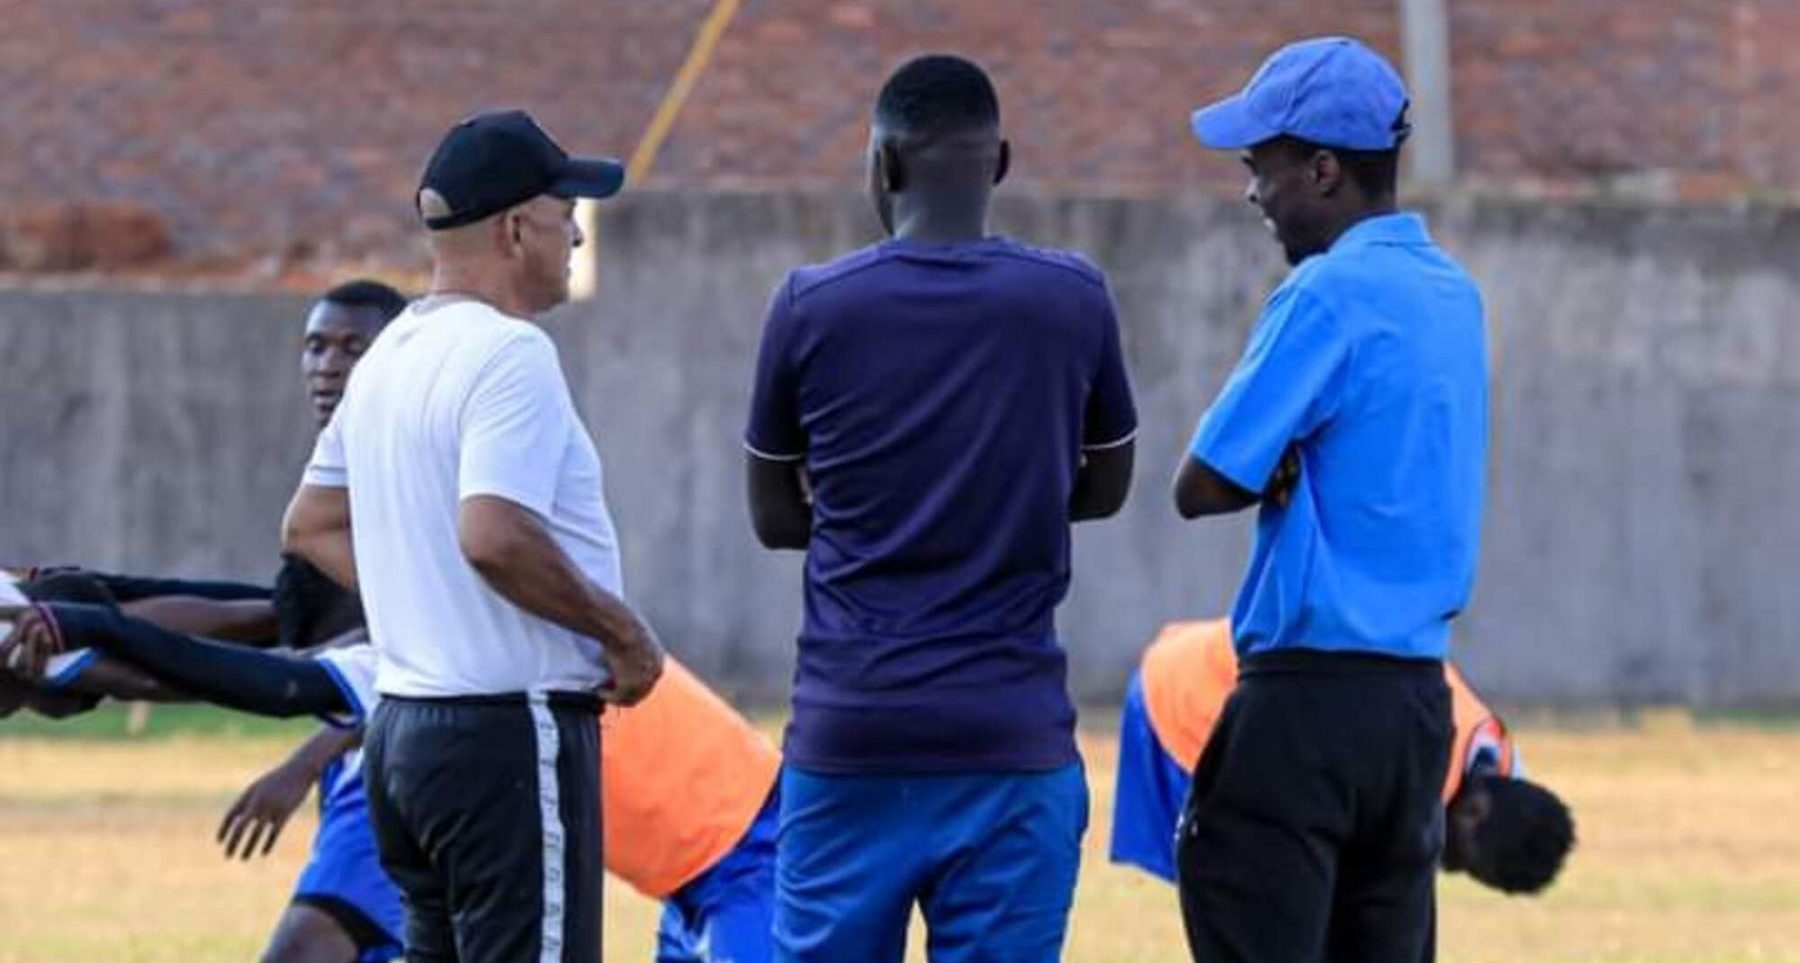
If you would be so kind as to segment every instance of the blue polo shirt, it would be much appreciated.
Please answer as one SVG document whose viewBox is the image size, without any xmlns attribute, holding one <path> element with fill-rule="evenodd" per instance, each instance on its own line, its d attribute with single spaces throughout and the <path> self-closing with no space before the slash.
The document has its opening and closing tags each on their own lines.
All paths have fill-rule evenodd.
<svg viewBox="0 0 1800 963">
<path fill-rule="evenodd" d="M 1241 655 L 1288 647 L 1365 652 L 1441 660 L 1447 653 L 1450 623 L 1469 599 L 1476 567 L 1487 442 L 1487 369 L 1482 301 L 1472 279 L 1433 243 L 1420 216 L 1397 214 L 1366 219 L 1342 235 L 1327 252 L 1304 261 L 1270 297 L 1240 361 L 1199 425 L 1190 454 L 1248 491 L 1264 491 L 1275 467 L 1291 445 L 1299 451 L 1303 470 L 1287 506 L 1262 505 L 1250 564 L 1233 611 L 1236 647 Z"/>
<path fill-rule="evenodd" d="M 746 443 L 760 457 L 804 462 L 813 495 L 813 525 L 805 572 L 805 606 L 785 756 L 795 766 L 834 773 L 1053 769 L 1075 760 L 1074 716 L 1053 617 L 1070 579 L 1070 497 L 1083 450 L 1128 442 L 1137 427 L 1114 310 L 1102 272 L 1078 256 L 994 238 L 939 247 L 892 240 L 787 276 L 769 307 L 757 369 Z"/>
</svg>

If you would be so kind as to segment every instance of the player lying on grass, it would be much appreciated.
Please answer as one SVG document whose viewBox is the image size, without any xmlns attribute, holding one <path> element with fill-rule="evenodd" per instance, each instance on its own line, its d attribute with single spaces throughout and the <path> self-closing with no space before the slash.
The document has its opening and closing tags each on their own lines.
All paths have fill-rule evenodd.
<svg viewBox="0 0 1800 963">
<path fill-rule="evenodd" d="M 135 577 L 83 571 L 81 580 L 65 578 L 76 570 L 69 567 L 26 568 L 0 572 L 0 602 L 18 602 L 17 585 L 36 586 L 44 596 L 69 601 L 111 601 L 170 630 L 261 647 L 308 648 L 363 626 L 363 615 L 358 597 L 340 589 L 314 568 L 299 559 L 284 558 L 272 587 L 225 581 Z M 406 298 L 393 287 L 363 278 L 334 286 L 310 306 L 301 331 L 300 369 L 315 422 L 321 428 L 330 420 L 357 361 L 390 319 L 406 307 Z M 148 699 L 165 695 L 137 674 L 122 672 L 114 666 L 65 660 L 45 687 L 23 687 L 0 674 L 0 718 L 25 705 L 52 717 L 85 710 L 107 695 L 125 699 Z"/>
<path fill-rule="evenodd" d="M 235 583 L 210 583 L 120 578 L 61 567 L 41 570 L 27 568 L 19 572 L 0 568 L 0 606 L 21 605 L 36 601 L 118 604 L 128 613 L 223 638 L 231 638 L 243 630 L 239 640 L 251 645 L 266 641 L 258 632 L 245 629 L 262 619 L 257 609 L 270 607 L 266 588 L 260 598 Z M 91 651 L 66 654 L 47 664 L 42 681 L 27 682 L 0 667 L 0 720 L 26 707 L 49 718 L 63 718 L 93 709 L 105 697 L 136 701 L 165 701 L 177 696 L 139 671 Z M 150 596 L 143 593 L 161 588 L 181 592 L 211 592 L 215 595 Z"/>
<path fill-rule="evenodd" d="M 1176 879 L 1174 845 L 1177 823 L 1193 767 L 1238 676 L 1228 620 L 1172 623 L 1161 631 L 1129 684 L 1123 715 L 1110 856 L 1113 862 L 1134 865 L 1169 881 Z M 1570 811 L 1552 791 L 1527 780 L 1511 735 L 1448 662 L 1445 672 L 1453 693 L 1454 754 L 1443 794 L 1446 810 L 1443 869 L 1467 872 L 1479 882 L 1508 893 L 1536 893 L 1554 881 L 1574 840 Z"/>
<path fill-rule="evenodd" d="M 392 959 L 400 954 L 396 914 L 382 915 L 392 898 L 386 879 L 380 873 L 366 826 L 334 815 L 355 809 L 361 797 L 360 770 L 354 757 L 340 758 L 355 746 L 356 730 L 326 727 L 295 754 L 314 765 L 314 777 L 293 793 L 295 807 L 315 780 L 319 786 L 322 824 L 309 860 L 263 954 L 264 963 L 340 963 Z M 288 565 L 274 592 L 263 588 L 261 600 L 253 596 L 218 599 L 143 594 L 150 591 L 196 591 L 195 584 L 104 576 L 66 569 L 19 585 L 23 595 L 37 601 L 113 605 L 115 591 L 135 598 L 118 609 L 166 628 L 200 628 L 230 618 L 260 628 L 237 637 L 238 644 L 271 645 L 284 639 L 294 644 L 343 644 L 361 640 L 360 618 L 348 618 L 351 628 L 329 640 L 313 638 L 312 628 L 325 628 L 346 606 L 328 592 L 295 599 L 295 565 Z M 93 649 L 77 649 L 48 661 L 36 699 L 79 700 L 79 708 L 90 708 L 104 696 L 125 699 L 185 700 L 188 696 L 116 655 Z M 30 687 L 0 670 L 0 686 L 11 677 L 15 688 Z M 298 699 L 318 698 L 319 692 L 300 691 Z M 228 584 L 214 594 L 235 595 Z M 0 596 L 8 595 L 8 585 L 0 580 Z M 352 595 L 348 607 L 361 613 Z M 358 872 L 359 865 L 375 872 Z"/>
<path fill-rule="evenodd" d="M 690 673 L 672 663 L 652 696 L 631 709 L 608 711 L 602 759 L 607 869 L 644 894 L 666 903 L 659 935 L 658 963 L 758 963 L 769 959 L 778 755 L 769 741 Z M 113 664 L 134 668 L 168 689 L 241 711 L 281 717 L 315 714 L 337 728 L 314 737 L 286 762 L 251 786 L 229 811 L 218 835 L 231 855 L 267 853 L 313 780 L 321 783 L 321 826 L 301 888 L 328 889 L 387 934 L 400 933 L 400 895 L 379 867 L 355 761 L 338 759 L 375 705 L 373 648 L 363 643 L 331 648 L 309 658 L 246 649 L 176 634 L 110 605 L 51 603 L 0 607 L 0 622 L 16 622 L 0 646 L 0 664 L 26 679 L 41 680 L 59 662 L 101 653 L 90 665 Z M 387 946 L 362 940 L 358 960 L 393 959 L 402 949 L 391 935 Z"/>
<path fill-rule="evenodd" d="M 131 577 L 55 570 L 30 584 L 35 598 L 79 602 L 116 600 L 128 614 L 141 616 L 169 630 L 250 645 L 303 649 L 358 639 L 365 619 L 358 596 L 337 586 L 303 559 L 284 557 L 272 587 L 223 582 Z M 390 958 L 400 952 L 395 920 L 380 916 L 390 900 L 386 878 L 353 869 L 376 858 L 364 822 L 327 820 L 289 905 L 283 911 L 262 957 L 268 963 L 329 963 Z M 310 306 L 300 331 L 300 369 L 314 423 L 321 428 L 331 419 L 354 367 L 388 322 L 406 307 L 406 297 L 388 285 L 365 279 L 334 286 Z M 133 699 L 166 697 L 167 691 L 131 667 L 107 655 L 91 661 L 68 659 L 68 669 L 49 680 L 58 690 L 33 696 L 32 707 L 75 711 L 92 706 L 103 695 Z M 361 781 L 355 758 L 338 762 L 353 734 L 331 729 L 311 739 L 298 754 L 315 765 L 327 813 L 361 806 Z M 293 794 L 297 805 L 307 786 Z"/>
</svg>

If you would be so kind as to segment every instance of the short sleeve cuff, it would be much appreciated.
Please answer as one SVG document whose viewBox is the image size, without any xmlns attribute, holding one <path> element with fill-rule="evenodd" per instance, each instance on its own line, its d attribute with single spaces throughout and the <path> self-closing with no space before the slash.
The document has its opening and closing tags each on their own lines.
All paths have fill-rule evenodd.
<svg viewBox="0 0 1800 963">
<path fill-rule="evenodd" d="M 356 690 L 348 681 L 340 669 L 330 659 L 320 659 L 316 662 L 324 669 L 334 684 L 339 689 L 350 709 L 349 713 L 320 713 L 318 717 L 324 724 L 341 729 L 353 729 L 363 724 L 366 718 L 366 710 Z"/>
<path fill-rule="evenodd" d="M 744 443 L 745 450 L 750 454 L 762 460 L 776 462 L 798 462 L 806 459 L 806 453 L 803 449 L 797 453 L 792 453 L 781 450 L 783 446 L 760 446 L 747 439 Z"/>
<path fill-rule="evenodd" d="M 1274 466 L 1267 466 L 1258 473 L 1256 466 L 1247 464 L 1245 458 L 1235 452 L 1214 427 L 1215 423 L 1209 417 L 1202 419 L 1189 449 L 1190 456 L 1246 491 L 1254 493 L 1263 491 Z"/>
<path fill-rule="evenodd" d="M 303 484 L 312 486 L 327 488 L 348 488 L 348 482 L 347 471 L 341 468 L 320 466 L 308 466 L 303 475 Z"/>
<path fill-rule="evenodd" d="M 459 502 L 476 497 L 495 497 L 524 508 L 545 519 L 550 518 L 553 496 L 549 493 L 525 491 L 516 486 L 478 481 L 462 485 L 459 491 Z"/>
<path fill-rule="evenodd" d="M 1135 425 L 1122 433 L 1116 435 L 1110 440 L 1082 444 L 1083 452 L 1097 452 L 1121 447 L 1134 442 L 1139 431 Z"/>
<path fill-rule="evenodd" d="M 330 650 L 315 657 L 314 663 L 323 669 L 342 695 L 348 711 L 317 714 L 320 720 L 333 727 L 347 729 L 355 728 L 366 723 L 379 697 L 374 690 L 375 657 L 373 649 L 365 644 Z"/>
</svg>

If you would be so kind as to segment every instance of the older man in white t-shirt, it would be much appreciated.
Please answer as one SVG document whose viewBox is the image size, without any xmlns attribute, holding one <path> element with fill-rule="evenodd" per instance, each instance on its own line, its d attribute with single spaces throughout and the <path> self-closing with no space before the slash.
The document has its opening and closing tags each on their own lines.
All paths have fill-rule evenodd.
<svg viewBox="0 0 1800 963">
<path fill-rule="evenodd" d="M 392 321 L 358 365 L 287 513 L 283 545 L 361 594 L 378 659 L 377 686 L 383 698 L 365 737 L 365 780 L 382 861 L 407 896 L 407 946 L 412 960 L 472 963 L 589 963 L 600 959 L 601 849 L 597 715 L 603 700 L 629 704 L 643 697 L 660 675 L 663 654 L 653 633 L 624 601 L 615 531 L 603 497 L 601 460 L 572 402 L 551 339 L 527 319 L 567 299 L 570 249 L 583 240 L 573 218 L 574 197 L 608 197 L 621 187 L 624 171 L 613 161 L 571 159 L 526 113 L 479 113 L 450 130 L 428 163 L 417 199 L 431 237 L 435 267 L 430 293 Z"/>
</svg>

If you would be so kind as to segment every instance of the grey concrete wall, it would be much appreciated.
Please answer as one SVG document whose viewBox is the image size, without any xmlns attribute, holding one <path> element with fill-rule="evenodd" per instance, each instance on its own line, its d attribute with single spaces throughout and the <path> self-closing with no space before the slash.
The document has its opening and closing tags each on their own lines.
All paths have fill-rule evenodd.
<svg viewBox="0 0 1800 963">
<path fill-rule="evenodd" d="M 1459 628 L 1458 657 L 1494 697 L 1512 703 L 1613 704 L 1668 700 L 1708 706 L 1800 704 L 1800 604 L 1785 591 L 1800 519 L 1786 489 L 1800 482 L 1800 336 L 1789 334 L 1788 308 L 1800 295 L 1800 219 L 1752 212 L 1555 208 L 1463 201 L 1433 211 L 1438 235 L 1484 282 L 1495 358 L 1495 438 L 1486 540 L 1477 600 Z M 775 696 L 785 687 L 799 605 L 799 560 L 755 547 L 742 504 L 739 436 L 762 308 L 785 269 L 868 241 L 873 220 L 852 196 L 649 195 L 608 207 L 597 239 L 603 256 L 597 299 L 559 311 L 549 323 L 608 466 L 608 490 L 626 547 L 627 585 L 680 655 L 739 694 Z M 271 571 L 277 516 L 306 452 L 309 431 L 297 373 L 300 299 L 212 294 L 0 293 L 0 561 L 58 559 L 125 568 L 264 577 Z M 1197 415 L 1222 381 L 1266 292 L 1283 273 L 1273 245 L 1242 206 L 1216 201 L 1085 201 L 1008 198 L 1000 226 L 1021 238 L 1085 250 L 1112 274 L 1143 420 L 1138 487 L 1120 518 L 1077 529 L 1075 587 L 1060 619 L 1080 694 L 1115 697 L 1142 643 L 1163 620 L 1226 611 L 1247 545 L 1244 520 L 1178 524 L 1167 506 L 1165 483 Z"/>
</svg>

